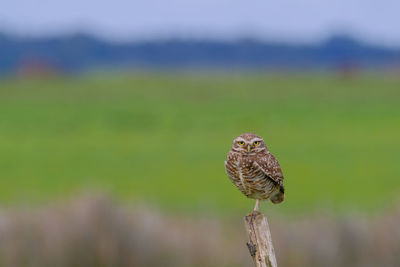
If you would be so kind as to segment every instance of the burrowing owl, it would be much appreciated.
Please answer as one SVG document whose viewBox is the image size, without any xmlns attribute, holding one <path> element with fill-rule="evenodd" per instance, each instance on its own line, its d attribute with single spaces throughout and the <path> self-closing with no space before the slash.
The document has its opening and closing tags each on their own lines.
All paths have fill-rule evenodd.
<svg viewBox="0 0 400 267">
<path fill-rule="evenodd" d="M 225 163 L 226 171 L 230 179 L 243 194 L 250 198 L 256 199 L 256 204 L 254 210 L 258 210 L 259 200 L 265 200 L 270 199 L 274 204 L 278 204 L 284 200 L 284 196 L 283 175 L 279 164 L 275 157 L 270 153 L 261 137 L 251 133 L 246 133 L 237 137 L 233 142 L 232 148 L 228 153 Z"/>
</svg>

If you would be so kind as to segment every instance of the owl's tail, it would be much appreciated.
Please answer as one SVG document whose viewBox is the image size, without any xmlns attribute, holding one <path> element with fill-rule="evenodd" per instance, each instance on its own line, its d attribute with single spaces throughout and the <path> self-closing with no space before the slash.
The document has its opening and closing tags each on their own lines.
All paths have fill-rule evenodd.
<svg viewBox="0 0 400 267">
<path fill-rule="evenodd" d="M 271 202 L 275 204 L 278 204 L 284 201 L 284 187 L 282 182 L 280 182 L 279 185 L 279 190 L 275 191 L 277 192 L 273 194 L 270 198 Z"/>
</svg>

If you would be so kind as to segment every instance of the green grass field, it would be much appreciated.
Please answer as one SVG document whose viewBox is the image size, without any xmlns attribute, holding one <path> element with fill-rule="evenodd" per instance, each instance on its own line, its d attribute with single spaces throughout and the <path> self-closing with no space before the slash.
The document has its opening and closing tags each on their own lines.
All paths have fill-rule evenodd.
<svg viewBox="0 0 400 267">
<path fill-rule="evenodd" d="M 47 80 L 20 80 L 9 78 L 0 79 L 0 199 L 2 203 L 46 202 L 72 196 L 81 191 L 102 190 L 112 193 L 124 200 L 145 201 L 166 209 L 185 211 L 207 210 L 227 212 L 248 211 L 255 201 L 245 199 L 229 181 L 224 170 L 224 159 L 234 137 L 243 132 L 255 132 L 264 137 L 271 151 L 279 160 L 285 175 L 286 201 L 278 206 L 264 204 L 262 210 L 301 211 L 317 209 L 330 209 L 340 211 L 355 209 L 373 211 L 392 204 L 400 191 L 400 78 L 376 75 L 367 75 L 348 80 L 325 74 L 284 75 L 248 74 L 222 74 L 218 75 L 192 74 L 138 73 L 134 74 L 101 74 L 78 77 L 64 77 Z"/>
</svg>

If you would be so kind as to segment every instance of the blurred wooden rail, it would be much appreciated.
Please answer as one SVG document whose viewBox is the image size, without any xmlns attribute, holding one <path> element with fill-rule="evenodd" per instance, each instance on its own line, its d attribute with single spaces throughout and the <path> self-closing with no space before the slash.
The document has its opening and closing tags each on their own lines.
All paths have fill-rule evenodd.
<svg viewBox="0 0 400 267">
<path fill-rule="evenodd" d="M 263 214 L 255 210 L 254 212 L 244 217 L 245 226 L 247 231 L 249 240 L 247 244 L 250 253 L 254 261 L 256 267 L 277 267 L 277 264 L 271 236 L 267 219 Z"/>
</svg>

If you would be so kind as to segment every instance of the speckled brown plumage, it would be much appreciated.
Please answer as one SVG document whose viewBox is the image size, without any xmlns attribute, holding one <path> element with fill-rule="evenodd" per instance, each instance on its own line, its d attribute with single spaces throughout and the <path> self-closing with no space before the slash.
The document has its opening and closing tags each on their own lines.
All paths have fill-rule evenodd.
<svg viewBox="0 0 400 267">
<path fill-rule="evenodd" d="M 238 136 L 234 141 L 232 147 L 227 156 L 227 160 L 225 162 L 226 171 L 230 179 L 243 194 L 250 198 L 258 200 L 265 200 L 269 199 L 275 204 L 282 202 L 284 199 L 283 175 L 279 164 L 275 157 L 269 152 L 262 138 L 252 133 L 248 133 Z M 257 200 L 256 209 L 258 208 L 258 202 Z"/>
</svg>

